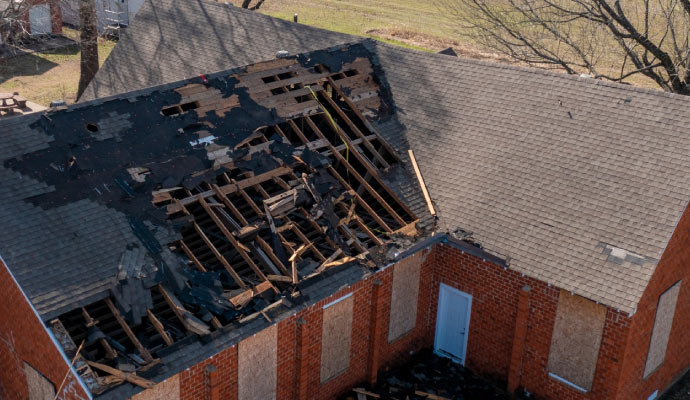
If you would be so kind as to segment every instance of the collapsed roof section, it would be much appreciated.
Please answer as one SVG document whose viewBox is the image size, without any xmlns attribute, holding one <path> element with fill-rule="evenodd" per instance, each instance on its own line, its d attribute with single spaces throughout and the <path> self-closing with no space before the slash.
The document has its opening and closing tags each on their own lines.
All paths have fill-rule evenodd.
<svg viewBox="0 0 690 400">
<path fill-rule="evenodd" d="M 271 320 L 270 311 L 305 301 L 300 285 L 324 272 L 355 261 L 375 268 L 395 235 L 417 235 L 417 217 L 384 182 L 384 174 L 406 174 L 395 151 L 380 137 L 370 122 L 387 116 L 386 97 L 365 47 L 358 44 L 296 57 L 275 60 L 140 93 L 51 112 L 30 124 L 32 129 L 44 132 L 50 138 L 40 149 L 6 159 L 3 168 L 42 187 L 22 200 L 45 213 L 82 202 L 81 207 L 115 210 L 111 220 L 128 240 L 96 237 L 114 248 L 117 259 L 99 265 L 102 278 L 84 276 L 86 286 L 95 288 L 64 303 L 50 303 L 39 308 L 69 356 L 78 353 L 76 366 L 95 395 L 125 381 L 148 388 L 153 383 L 145 378 L 156 375 L 161 356 L 197 338 L 218 335 L 257 317 Z M 75 236 L 69 245 L 76 252 L 82 239 Z M 48 297 L 49 290 L 32 297 L 32 302 Z M 85 216 L 81 224 L 101 224 Z"/>
</svg>

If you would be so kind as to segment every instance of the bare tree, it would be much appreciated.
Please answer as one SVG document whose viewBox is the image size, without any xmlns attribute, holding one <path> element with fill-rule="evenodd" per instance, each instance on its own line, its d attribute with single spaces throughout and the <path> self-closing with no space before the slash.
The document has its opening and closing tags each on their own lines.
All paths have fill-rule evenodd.
<svg viewBox="0 0 690 400">
<path fill-rule="evenodd" d="M 253 10 L 258 10 L 265 1 L 266 0 L 257 0 L 255 4 L 251 6 L 252 0 L 243 0 L 241 6 L 243 8 Z"/>
<path fill-rule="evenodd" d="M 80 34 L 81 61 L 80 64 L 80 76 L 77 94 L 77 99 L 79 99 L 95 75 L 99 68 L 98 47 L 98 35 L 96 13 L 94 0 L 79 0 Z"/>
<path fill-rule="evenodd" d="M 462 34 L 480 44 L 520 62 L 541 67 L 562 69 L 571 74 L 588 74 L 596 78 L 622 82 L 633 76 L 645 76 L 667 91 L 686 95 L 690 94 L 690 0 L 436 0 L 441 10 L 458 24 Z"/>
<path fill-rule="evenodd" d="M 0 0 L 0 37 L 3 43 L 12 44 L 18 43 L 25 37 L 29 35 L 26 22 L 26 16 L 31 5 L 29 1 L 25 0 Z"/>
</svg>

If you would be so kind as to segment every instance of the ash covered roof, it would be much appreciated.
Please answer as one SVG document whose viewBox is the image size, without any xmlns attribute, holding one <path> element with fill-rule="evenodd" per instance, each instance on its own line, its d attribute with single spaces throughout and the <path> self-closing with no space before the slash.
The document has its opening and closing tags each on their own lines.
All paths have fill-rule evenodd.
<svg viewBox="0 0 690 400">
<path fill-rule="evenodd" d="M 390 119 L 390 98 L 372 54 L 360 43 L 252 65 L 101 100 L 0 121 L 0 136 L 5 144 L 0 151 L 0 254 L 68 354 L 83 340 L 88 341 L 77 364 L 93 394 L 106 393 L 120 382 L 103 380 L 112 367 L 125 371 L 135 369 L 145 381 L 130 381 L 146 388 L 146 379 L 190 364 L 200 352 L 183 350 L 199 337 L 225 344 L 228 333 L 258 319 L 272 320 L 283 311 L 325 296 L 344 282 L 361 278 L 366 271 L 388 261 L 393 240 L 433 225 L 415 180 L 394 149 L 379 136 L 371 121 Z"/>
</svg>

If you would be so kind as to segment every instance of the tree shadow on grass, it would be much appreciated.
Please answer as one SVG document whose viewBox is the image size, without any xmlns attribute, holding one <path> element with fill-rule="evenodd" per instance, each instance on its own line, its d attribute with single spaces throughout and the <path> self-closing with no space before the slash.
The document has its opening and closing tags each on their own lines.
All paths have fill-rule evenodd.
<svg viewBox="0 0 690 400">
<path fill-rule="evenodd" d="M 39 53 L 27 53 L 15 56 L 10 58 L 0 59 L 0 84 L 18 76 L 36 76 L 41 75 L 50 70 L 60 65 L 51 59 L 60 58 L 67 56 L 75 56 L 79 51 L 79 46 L 73 45 Z"/>
</svg>

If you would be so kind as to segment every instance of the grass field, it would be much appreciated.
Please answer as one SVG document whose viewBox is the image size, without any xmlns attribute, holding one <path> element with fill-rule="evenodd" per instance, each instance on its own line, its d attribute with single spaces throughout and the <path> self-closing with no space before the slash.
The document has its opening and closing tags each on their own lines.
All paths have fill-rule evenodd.
<svg viewBox="0 0 690 400">
<path fill-rule="evenodd" d="M 51 101 L 62 99 L 70 103 L 75 101 L 79 78 L 80 62 L 80 53 L 78 45 L 74 45 L 59 49 L 22 55 L 0 61 L 0 92 L 12 92 L 16 91 L 29 100 L 47 107 Z M 106 40 L 99 40 L 99 62 L 102 64 L 114 47 L 115 42 Z M 65 28 L 67 36 L 77 38 L 78 32 Z"/>
<path fill-rule="evenodd" d="M 451 46 L 461 55 L 477 58 L 508 61 L 498 55 L 481 51 L 461 36 L 452 20 L 447 19 L 435 5 L 435 0 L 266 0 L 259 12 L 291 21 L 296 12 L 299 16 L 299 22 L 305 24 L 356 35 L 366 36 L 407 47 L 430 51 L 437 51 Z M 46 106 L 55 99 L 64 99 L 68 102 L 74 102 L 79 76 L 79 50 L 76 45 L 65 49 L 26 55 L 7 60 L 0 60 L 0 91 L 17 91 L 30 100 Z M 99 60 L 101 64 L 113 49 L 115 42 L 104 40 L 99 43 Z M 628 81 L 641 86 L 657 88 L 651 81 L 636 75 Z M 78 32 L 66 28 L 66 35 L 76 39 Z M 231 0 L 237 5 L 241 0 Z"/>
<path fill-rule="evenodd" d="M 300 23 L 356 35 L 367 36 L 389 41 L 393 38 L 397 38 L 396 42 L 410 47 L 425 48 L 445 48 L 457 41 L 457 33 L 451 22 L 444 19 L 432 0 L 282 0 L 267 0 L 260 12 L 277 17 L 292 20 L 294 13 L 298 14 Z"/>
</svg>

